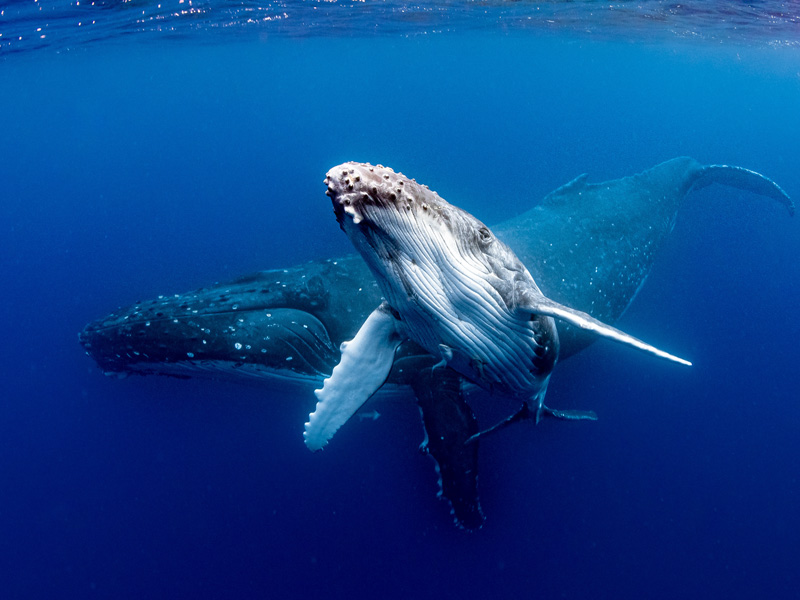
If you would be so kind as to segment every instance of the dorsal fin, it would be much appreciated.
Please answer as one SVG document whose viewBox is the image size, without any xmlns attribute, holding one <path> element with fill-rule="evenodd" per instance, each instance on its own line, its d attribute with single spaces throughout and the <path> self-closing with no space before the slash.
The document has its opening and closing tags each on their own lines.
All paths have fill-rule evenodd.
<svg viewBox="0 0 800 600">
<path fill-rule="evenodd" d="M 586 181 L 589 174 L 584 173 L 579 175 L 572 180 L 555 189 L 546 196 L 544 200 L 569 192 L 574 192 L 585 187 L 587 185 Z"/>
</svg>

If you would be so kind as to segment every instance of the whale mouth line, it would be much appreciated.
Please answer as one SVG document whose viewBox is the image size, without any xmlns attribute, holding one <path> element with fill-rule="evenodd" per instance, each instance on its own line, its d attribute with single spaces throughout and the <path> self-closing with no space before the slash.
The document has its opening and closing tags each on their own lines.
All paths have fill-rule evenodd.
<svg viewBox="0 0 800 600">
<path fill-rule="evenodd" d="M 235 314 L 244 314 L 261 311 L 268 312 L 286 310 L 298 310 L 300 309 L 292 309 L 289 305 L 284 306 L 272 304 L 253 308 L 231 309 L 199 312 L 180 315 L 163 316 L 150 318 L 138 316 L 133 319 L 127 319 L 123 316 L 119 317 L 119 320 L 111 324 L 104 324 L 96 326 L 88 325 L 84 328 L 84 331 L 99 332 L 117 328 L 123 325 L 130 324 L 134 324 L 145 321 L 152 323 L 172 322 L 176 320 L 181 320 L 189 318 L 199 318 Z M 312 312 L 302 311 L 310 315 L 314 316 Z"/>
<path fill-rule="evenodd" d="M 203 374 L 210 375 L 217 375 L 221 380 L 228 376 L 238 376 L 244 380 L 259 381 L 270 380 L 309 385 L 318 385 L 329 374 L 318 370 L 302 372 L 295 369 L 250 363 L 242 361 L 213 358 L 195 359 L 185 358 L 168 362 L 152 361 L 143 361 L 136 363 L 132 363 L 123 369 L 104 371 L 107 376 L 121 376 L 157 374 L 180 378 L 186 378 Z"/>
</svg>

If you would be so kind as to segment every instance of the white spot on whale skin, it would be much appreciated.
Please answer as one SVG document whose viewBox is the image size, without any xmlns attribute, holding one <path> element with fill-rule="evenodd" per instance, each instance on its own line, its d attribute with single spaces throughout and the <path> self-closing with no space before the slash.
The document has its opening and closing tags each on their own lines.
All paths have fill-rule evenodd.
<svg viewBox="0 0 800 600">
<path fill-rule="evenodd" d="M 194 358 L 195 354 L 191 352 L 187 352 L 186 354 L 188 358 Z"/>
<path fill-rule="evenodd" d="M 237 343 L 234 344 L 235 349 L 240 350 L 242 348 L 242 344 L 237 342 Z"/>
</svg>

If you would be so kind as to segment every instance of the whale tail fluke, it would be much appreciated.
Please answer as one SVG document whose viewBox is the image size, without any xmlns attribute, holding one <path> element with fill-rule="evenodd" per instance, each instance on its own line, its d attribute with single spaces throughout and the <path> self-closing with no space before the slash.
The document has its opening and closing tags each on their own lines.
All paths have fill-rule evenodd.
<svg viewBox="0 0 800 600">
<path fill-rule="evenodd" d="M 716 183 L 733 187 L 751 192 L 775 200 L 784 205 L 793 217 L 795 213 L 795 205 L 787 193 L 774 181 L 754 171 L 741 167 L 725 165 L 710 165 L 702 167 L 698 178 L 694 185 L 695 190 Z"/>
</svg>

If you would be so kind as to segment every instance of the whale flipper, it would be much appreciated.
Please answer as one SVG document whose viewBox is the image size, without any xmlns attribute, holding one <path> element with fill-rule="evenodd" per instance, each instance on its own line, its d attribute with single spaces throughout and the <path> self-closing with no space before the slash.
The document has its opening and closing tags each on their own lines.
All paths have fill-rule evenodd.
<svg viewBox="0 0 800 600">
<path fill-rule="evenodd" d="M 786 192 L 775 182 L 759 173 L 742 167 L 725 165 L 709 165 L 702 168 L 694 185 L 694 189 L 699 189 L 714 183 L 725 185 L 748 191 L 775 200 L 784 205 L 792 216 L 795 214 L 795 207 L 793 202 Z"/>
<path fill-rule="evenodd" d="M 342 355 L 339 364 L 334 368 L 330 378 L 325 380 L 322 388 L 314 391 L 318 402 L 305 427 L 304 437 L 307 447 L 312 450 L 320 450 L 335 433 L 384 383 L 391 370 L 395 351 L 403 339 L 396 330 L 395 318 L 385 304 L 381 304 L 366 320 L 352 341 L 342 344 Z"/>
<path fill-rule="evenodd" d="M 489 434 L 494 433 L 507 427 L 515 423 L 530 419 L 535 419 L 537 424 L 544 417 L 548 417 L 563 420 L 577 421 L 582 420 L 597 421 L 597 414 L 591 410 L 578 410 L 570 409 L 562 410 L 552 409 L 543 404 L 535 411 L 531 411 L 529 403 L 525 402 L 519 410 L 508 417 L 485 430 L 474 434 L 467 439 L 465 443 L 468 445 L 476 444 L 479 438 L 485 437 Z"/>
<path fill-rule="evenodd" d="M 564 409 L 566 410 L 553 409 L 543 405 L 541 408 L 541 415 L 554 418 L 561 420 L 584 420 L 597 421 L 597 415 L 595 411 L 589 410 L 584 410 Z"/>
<path fill-rule="evenodd" d="M 420 410 L 426 437 L 419 449 L 434 459 L 439 476 L 440 496 L 450 502 L 455 523 L 466 530 L 478 530 L 484 524 L 484 516 L 480 505 L 478 489 L 478 443 L 467 444 L 467 440 L 476 435 L 478 428 L 477 420 L 461 392 L 461 376 L 450 368 L 426 368 L 418 371 L 412 382 L 412 386 Z"/>
<path fill-rule="evenodd" d="M 668 353 L 602 322 L 587 313 L 564 306 L 543 296 L 539 292 L 538 297 L 530 299 L 534 289 L 523 293 L 527 297 L 524 303 L 517 306 L 517 311 L 525 312 L 535 315 L 543 315 L 559 319 L 579 328 L 597 335 L 638 349 L 661 358 L 687 366 L 691 366 L 691 362 Z"/>
</svg>

